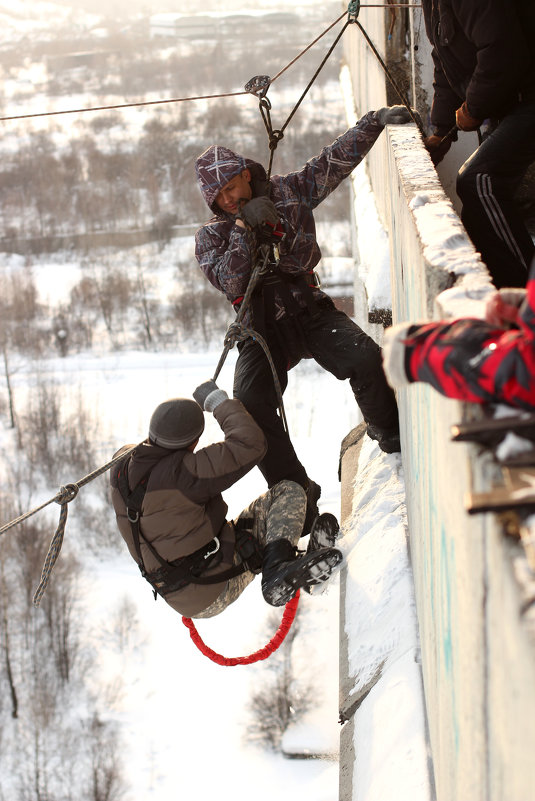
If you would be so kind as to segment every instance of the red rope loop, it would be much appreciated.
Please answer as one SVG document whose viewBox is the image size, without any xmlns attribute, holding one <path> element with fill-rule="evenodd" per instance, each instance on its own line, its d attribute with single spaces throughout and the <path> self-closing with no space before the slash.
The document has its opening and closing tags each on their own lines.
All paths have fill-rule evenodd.
<svg viewBox="0 0 535 801">
<path fill-rule="evenodd" d="M 216 663 L 223 666 L 247 665 L 262 660 L 267 659 L 281 645 L 289 631 L 297 612 L 300 592 L 298 590 L 294 598 L 287 602 L 283 616 L 279 628 L 271 640 L 261 649 L 245 657 L 225 657 L 210 649 L 204 642 L 200 636 L 191 618 L 182 617 L 183 624 L 189 629 L 191 639 L 202 653 Z"/>
</svg>

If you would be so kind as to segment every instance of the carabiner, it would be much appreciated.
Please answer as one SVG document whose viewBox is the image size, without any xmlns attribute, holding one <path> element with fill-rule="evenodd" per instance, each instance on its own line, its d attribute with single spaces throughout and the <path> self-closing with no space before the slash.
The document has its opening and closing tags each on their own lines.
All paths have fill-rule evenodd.
<svg viewBox="0 0 535 801">
<path fill-rule="evenodd" d="M 356 22 L 358 16 L 360 11 L 360 0 L 350 0 L 348 7 L 348 23 Z"/>
<path fill-rule="evenodd" d="M 215 548 L 212 550 L 206 553 L 203 558 L 206 560 L 208 558 L 219 551 L 220 547 L 220 541 L 218 537 L 217 536 L 213 538 L 215 543 Z"/>
<path fill-rule="evenodd" d="M 266 75 L 259 75 L 250 79 L 246 84 L 244 88 L 246 92 L 251 93 L 258 97 L 264 97 L 268 90 L 272 79 Z"/>
</svg>

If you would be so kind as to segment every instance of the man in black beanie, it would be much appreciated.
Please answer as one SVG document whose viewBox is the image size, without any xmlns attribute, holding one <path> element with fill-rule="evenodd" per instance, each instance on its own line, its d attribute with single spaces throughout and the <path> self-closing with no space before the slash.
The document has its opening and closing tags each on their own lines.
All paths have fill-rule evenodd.
<svg viewBox="0 0 535 801">
<path fill-rule="evenodd" d="M 232 523 L 226 520 L 227 506 L 221 494 L 254 467 L 265 454 L 266 447 L 264 434 L 239 400 L 230 398 L 211 380 L 200 385 L 194 392 L 194 399 L 176 398 L 161 403 L 150 418 L 149 437 L 112 468 L 110 482 L 118 526 L 132 556 L 151 585 L 175 610 L 189 617 L 211 617 L 221 612 L 240 595 L 257 573 L 262 573 L 262 592 L 265 600 L 273 606 L 283 606 L 301 587 L 308 591 L 315 584 L 327 580 L 342 558 L 341 552 L 333 547 L 339 530 L 336 518 L 328 512 L 316 518 L 311 531 L 306 553 L 297 554 L 296 546 L 303 531 L 307 495 L 298 483 L 288 480 L 279 482 L 254 501 Z M 214 414 L 225 435 L 224 441 L 194 450 L 204 429 L 204 410 Z"/>
</svg>

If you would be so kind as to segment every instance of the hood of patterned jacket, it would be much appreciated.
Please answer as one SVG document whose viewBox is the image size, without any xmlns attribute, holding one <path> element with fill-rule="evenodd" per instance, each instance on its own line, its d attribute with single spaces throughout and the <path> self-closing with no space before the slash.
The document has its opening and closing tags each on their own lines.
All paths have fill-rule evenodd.
<svg viewBox="0 0 535 801">
<path fill-rule="evenodd" d="M 215 204 L 216 197 L 225 185 L 244 170 L 249 169 L 251 173 L 251 182 L 254 196 L 266 193 L 267 176 L 262 164 L 246 158 L 223 146 L 217 145 L 212 145 L 199 156 L 195 163 L 195 167 L 198 185 L 205 202 L 213 213 L 222 213 Z"/>
</svg>

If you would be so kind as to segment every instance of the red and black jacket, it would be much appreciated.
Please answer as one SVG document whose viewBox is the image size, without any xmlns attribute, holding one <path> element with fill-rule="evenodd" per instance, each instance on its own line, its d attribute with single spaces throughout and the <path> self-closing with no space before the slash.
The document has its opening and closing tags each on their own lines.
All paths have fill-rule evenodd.
<svg viewBox="0 0 535 801">
<path fill-rule="evenodd" d="M 461 319 L 450 322 L 434 322 L 412 327 L 404 343 L 405 369 L 409 382 L 422 381 L 430 384 L 443 395 L 461 400 L 483 403 L 504 403 L 518 408 L 532 411 L 535 407 L 535 259 L 531 268 L 526 290 L 526 298 L 519 311 L 517 319 L 517 327 L 507 330 L 493 326 L 480 319 Z"/>
</svg>

